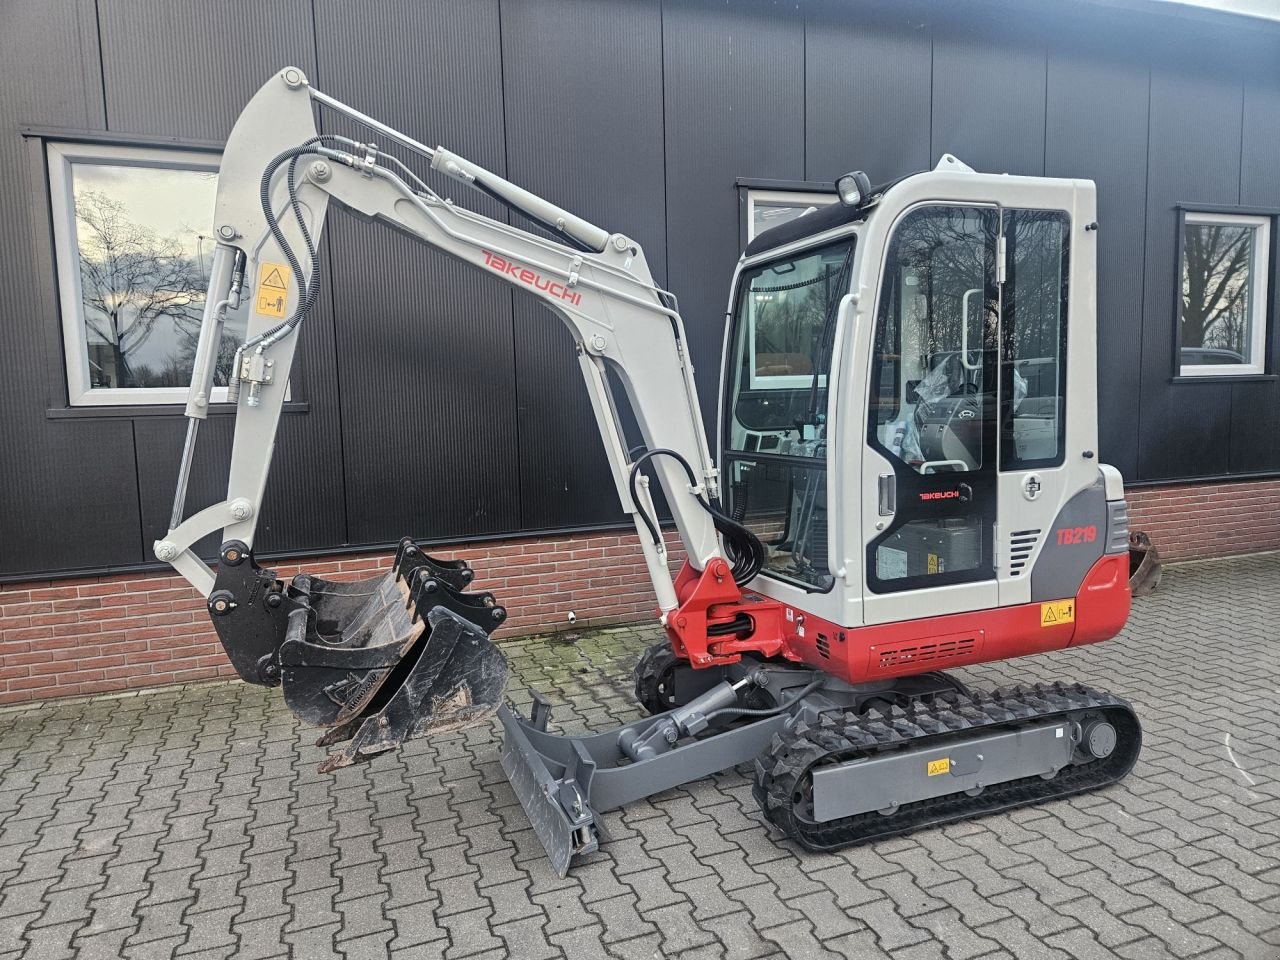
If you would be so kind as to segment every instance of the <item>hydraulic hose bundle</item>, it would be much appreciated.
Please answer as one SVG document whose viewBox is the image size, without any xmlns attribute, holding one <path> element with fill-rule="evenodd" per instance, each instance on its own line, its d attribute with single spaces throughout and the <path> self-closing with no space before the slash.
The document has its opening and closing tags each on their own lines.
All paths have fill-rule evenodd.
<svg viewBox="0 0 1280 960">
<path fill-rule="evenodd" d="M 765 548 L 757 536 L 740 522 L 719 509 L 718 502 L 711 502 L 701 494 L 696 494 L 696 499 L 711 516 L 716 530 L 722 535 L 735 584 L 744 586 L 758 575 L 766 559 Z M 633 463 L 629 477 L 630 493 L 637 512 L 656 544 L 661 543 L 661 535 L 656 523 L 641 507 L 638 498 L 636 482 L 640 468 L 647 460 L 660 455 L 672 457 L 683 467 L 691 488 L 697 487 L 698 483 L 693 469 L 685 457 L 678 452 L 667 448 L 655 448 L 640 455 Z"/>
<path fill-rule="evenodd" d="M 312 308 L 318 295 L 319 285 L 313 281 L 319 273 L 318 252 L 305 220 L 297 194 L 296 172 L 298 160 L 304 155 L 320 153 L 314 147 L 325 142 L 352 147 L 357 146 L 353 140 L 336 135 L 319 135 L 277 155 L 265 167 L 260 183 L 260 202 L 267 225 L 292 270 L 299 293 L 298 307 L 289 318 L 241 345 L 236 351 L 229 380 L 229 400 L 234 403 L 238 399 L 242 356 L 246 351 L 256 347 L 260 352 L 299 326 Z M 271 208 L 271 184 L 276 172 L 287 161 L 286 184 L 290 208 L 306 248 L 310 269 L 305 274 L 292 247 L 279 225 L 279 219 Z M 312 283 L 308 283 L 307 276 L 313 277 Z"/>
</svg>

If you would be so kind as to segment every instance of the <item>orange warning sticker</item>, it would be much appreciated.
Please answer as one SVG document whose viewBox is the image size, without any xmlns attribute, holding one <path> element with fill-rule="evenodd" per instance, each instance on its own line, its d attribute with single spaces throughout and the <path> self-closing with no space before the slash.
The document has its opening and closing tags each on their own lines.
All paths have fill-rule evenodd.
<svg viewBox="0 0 1280 960">
<path fill-rule="evenodd" d="M 1075 618 L 1074 600 L 1068 599 L 1066 600 L 1054 601 L 1041 604 L 1040 626 L 1044 628 L 1073 623 Z"/>
<path fill-rule="evenodd" d="M 945 774 L 950 772 L 950 759 L 947 757 L 940 759 L 929 761 L 927 767 L 927 776 L 931 777 L 933 776 Z"/>
<path fill-rule="evenodd" d="M 288 298 L 289 282 L 291 278 L 291 268 L 283 264 L 264 262 L 260 267 L 255 303 L 255 310 L 259 315 L 280 319 L 284 317 Z"/>
</svg>

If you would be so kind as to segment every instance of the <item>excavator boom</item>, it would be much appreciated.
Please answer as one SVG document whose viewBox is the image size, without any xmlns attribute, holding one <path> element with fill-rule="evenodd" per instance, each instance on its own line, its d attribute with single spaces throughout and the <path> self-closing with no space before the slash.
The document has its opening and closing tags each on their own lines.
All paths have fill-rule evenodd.
<svg viewBox="0 0 1280 960">
<path fill-rule="evenodd" d="M 507 615 L 491 594 L 467 592 L 472 571 L 431 558 L 406 540 L 387 576 L 349 585 L 301 575 L 288 585 L 253 560 L 254 541 L 293 354 L 317 292 L 317 246 L 331 201 L 360 216 L 385 223 L 540 299 L 572 331 L 580 365 L 622 508 L 633 517 L 662 615 L 681 610 L 644 465 L 649 465 L 661 484 L 692 569 L 736 593 L 734 581 L 752 576 L 759 542 L 717 510 L 718 478 L 705 435 L 683 327 L 674 298 L 655 284 L 640 246 L 624 234 L 607 232 L 441 147 L 428 147 L 312 88 L 300 70 L 287 67 L 261 88 L 242 113 L 223 152 L 215 212 L 216 250 L 186 412 L 189 423 L 170 530 L 153 548 L 204 593 L 215 627 L 238 674 L 250 683 L 283 684 L 287 703 L 301 718 L 331 727 L 328 744 L 355 738 L 332 762 L 349 762 L 441 725 L 478 720 L 498 706 L 506 673 L 500 657 L 485 638 Z M 247 310 L 247 336 L 233 358 L 228 397 L 238 405 L 226 499 L 185 518 L 186 487 L 200 423 L 207 416 L 217 354 L 228 309 Z M 435 193 L 404 161 L 370 143 L 318 133 L 314 117 L 319 103 L 427 160 L 431 169 L 496 199 L 546 228 L 551 238 L 472 212 Z M 621 385 L 644 438 L 643 452 L 627 449 L 609 374 Z M 192 550 L 196 541 L 221 530 L 220 562 L 216 574 Z M 716 529 L 725 531 L 738 560 L 727 564 Z"/>
</svg>

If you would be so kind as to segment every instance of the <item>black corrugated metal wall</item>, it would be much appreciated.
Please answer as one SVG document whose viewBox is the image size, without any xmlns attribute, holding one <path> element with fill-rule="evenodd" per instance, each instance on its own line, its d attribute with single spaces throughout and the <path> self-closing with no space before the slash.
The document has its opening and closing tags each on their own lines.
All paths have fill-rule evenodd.
<svg viewBox="0 0 1280 960">
<path fill-rule="evenodd" d="M 1173 383 L 1176 203 L 1280 205 L 1280 34 L 1254 23 L 1184 19 L 1069 2 L 1028 5 L 888 3 L 661 0 L 380 0 L 357 6 L 343 0 L 129 0 L 8 0 L 0 14 L 0 225 L 3 412 L 0 420 L 0 577 L 141 565 L 166 525 L 184 422 L 170 411 L 68 412 L 40 141 L 20 135 L 27 126 L 221 141 L 256 86 L 286 62 L 303 66 L 317 86 L 426 141 L 440 142 L 609 228 L 624 230 L 642 242 L 656 277 L 680 296 L 707 412 L 714 407 L 724 304 L 740 237 L 738 178 L 826 181 L 856 165 L 879 181 L 929 166 L 945 150 L 980 169 L 1095 178 L 1100 190 L 1099 352 L 1103 456 L 1135 481 L 1280 471 L 1280 385 L 1273 376 L 1237 382 Z M 391 232 L 336 214 L 328 222 L 321 303 L 307 324 L 292 385 L 305 410 L 285 414 L 259 540 L 263 552 L 312 551 L 390 542 L 405 533 L 441 541 L 616 522 L 619 515 L 567 333 L 530 301 Z M 200 505 L 222 495 L 231 418 L 215 415 L 203 434 L 190 499 Z"/>
</svg>

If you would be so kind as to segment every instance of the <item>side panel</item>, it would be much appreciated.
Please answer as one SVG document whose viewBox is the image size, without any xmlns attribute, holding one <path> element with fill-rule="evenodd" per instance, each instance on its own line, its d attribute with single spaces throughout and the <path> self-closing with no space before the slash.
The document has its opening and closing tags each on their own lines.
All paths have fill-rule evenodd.
<svg viewBox="0 0 1280 960">
<path fill-rule="evenodd" d="M 930 139 L 932 53 L 931 30 L 915 21 L 908 12 L 895 9 L 878 12 L 864 4 L 855 9 L 842 5 L 836 10 L 817 8 L 810 13 L 806 23 L 805 48 L 805 180 L 830 181 L 854 168 L 865 170 L 874 185 L 932 167 Z"/>
<path fill-rule="evenodd" d="M 895 212 L 932 201 L 952 203 L 989 203 L 997 199 L 1008 208 L 1062 210 L 1071 212 L 1072 269 L 1070 282 L 1071 324 L 1084 330 L 1069 336 L 1069 388 L 1064 467 L 1043 473 L 1040 497 L 1033 502 L 1023 500 L 1023 472 L 1005 473 L 1000 478 L 1001 515 L 995 541 L 1003 545 L 1014 531 L 1044 527 L 1073 493 L 1091 484 L 1096 476 L 1096 411 L 1092 408 L 1096 362 L 1092 334 L 1095 303 L 1093 290 L 1094 232 L 1083 230 L 1094 216 L 1092 184 L 1076 181 L 997 177 L 968 173 L 937 173 L 907 180 L 894 190 L 892 209 L 883 208 L 870 218 L 864 232 L 856 339 L 850 346 L 851 369 L 866 372 L 859 379 L 864 385 L 871 382 L 875 312 Z M 884 595 L 863 590 L 863 621 L 869 624 L 911 620 L 927 609 L 930 613 L 955 613 L 1029 601 L 1029 584 L 1006 576 L 1009 557 L 1003 546 L 996 553 L 1002 583 L 969 583 Z M 874 539 L 888 526 L 897 510 L 881 516 L 879 505 L 879 474 L 893 474 L 893 464 L 883 455 L 868 447 L 863 453 L 861 516 L 847 517 L 843 525 L 844 556 Z M 840 434 L 847 449 L 865 442 L 862 425 L 847 424 Z"/>
<path fill-rule="evenodd" d="M 242 109 L 265 79 L 287 65 L 297 66 L 312 77 L 314 68 L 312 5 L 306 0 L 285 0 L 265 6 L 253 0 L 228 0 L 214 9 L 203 3 L 166 0 L 140 0 L 123 4 L 99 4 L 107 113 L 113 130 L 151 133 L 179 138 L 224 140 Z"/>
<path fill-rule="evenodd" d="M 1128 49 L 1121 49 L 1121 42 L 1096 36 L 1057 43 L 1049 51 L 1047 100 L 1046 175 L 1087 178 L 1097 183 L 1097 352 L 1099 396 L 1099 458 L 1116 466 L 1126 478 L 1136 477 L 1139 444 L 1138 419 L 1142 344 L 1139 335 L 1143 306 L 1149 70 L 1144 62 L 1134 63 L 1129 58 L 1137 40 L 1127 35 Z M 1072 240 L 1086 240 L 1076 231 Z"/>
<path fill-rule="evenodd" d="M 1242 143 L 1240 199 L 1241 204 L 1275 208 L 1280 205 L 1280 141 L 1280 78 L 1273 71 L 1258 69 L 1249 75 L 1244 92 L 1244 120 Z M 1229 467 L 1232 472 L 1259 472 L 1275 470 L 1280 463 L 1280 381 L 1274 380 L 1235 384 L 1232 389 Z M 1270 371 L 1274 374 L 1280 361 L 1280 323 L 1273 308 L 1269 343 Z M 1280 238 L 1272 234 L 1272 304 L 1280 303 L 1275 286 L 1280 280 Z"/>
<path fill-rule="evenodd" d="M 1100 476 L 1095 484 L 1079 492 L 1067 502 L 1044 531 L 1034 564 L 1029 568 L 1031 576 L 1022 578 L 1030 582 L 1030 599 L 1039 602 L 1075 596 L 1089 570 L 1103 554 L 1107 541 L 1108 508 L 1103 481 Z"/>
<path fill-rule="evenodd" d="M 669 287 L 678 294 L 697 374 L 697 387 L 707 415 L 708 436 L 716 434 L 712 421 L 720 376 L 715 361 L 721 354 L 726 289 L 740 251 L 738 193 L 734 179 L 741 177 L 802 180 L 805 174 L 803 94 L 804 24 L 799 17 L 774 17 L 777 7 L 761 2 L 726 4 L 692 0 L 670 0 L 662 11 Z"/>
<path fill-rule="evenodd" d="M 1106 555 L 1091 565 L 1076 595 L 1066 594 L 1052 604 L 1039 602 L 858 627 L 842 626 L 796 608 L 787 613 L 800 627 L 788 642 L 789 650 L 803 662 L 853 683 L 876 681 L 1047 652 L 1107 640 L 1118 634 L 1125 624 L 1130 608 L 1127 555 Z"/>
<path fill-rule="evenodd" d="M 662 158 L 655 148 L 662 142 L 661 14 L 657 0 L 619 4 L 609 1 L 546 0 L 537 4 L 509 3 L 502 5 L 502 71 L 507 143 L 507 176 L 514 182 L 609 230 L 618 230 L 639 241 L 657 283 L 665 281 L 666 222 Z M 518 293 L 514 297 L 514 336 L 521 527 L 534 530 L 624 520 L 582 379 L 571 332 L 534 299 Z M 709 354 L 695 354 L 695 359 L 711 366 Z M 719 279 L 706 278 L 702 286 L 715 288 Z M 516 225 L 529 228 L 529 222 L 515 216 Z M 614 396 L 625 403 L 621 389 Z"/>
<path fill-rule="evenodd" d="M 1001 513 L 996 533 L 1000 588 L 999 601 L 1002 606 L 1032 601 L 1032 585 L 1027 575 L 1052 531 L 1053 520 L 1076 493 L 1093 485 L 1098 479 L 1098 425 L 1096 319 L 1096 251 L 1098 231 L 1086 229 L 1096 218 L 1094 185 L 1078 181 L 1051 181 L 1056 185 L 1034 204 L 1008 203 L 1009 208 L 1064 210 L 1069 214 L 1067 241 L 1069 253 L 1068 278 L 1065 437 L 1062 464 L 1056 467 L 1004 470 L 1000 475 Z M 1006 282 L 1006 295 L 1010 295 L 1010 285 Z"/>
<path fill-rule="evenodd" d="M 336 210 L 329 222 L 342 424 L 340 448 L 344 464 L 349 543 L 389 542 L 406 535 L 437 538 L 517 530 L 520 524 L 514 451 L 517 443 L 511 294 L 467 266 L 391 230 Z M 328 93 L 398 129 L 439 142 L 501 175 L 505 169 L 497 2 L 467 4 L 400 2 L 370 7 L 357 17 L 348 3 L 326 0 L 317 4 L 318 85 Z M 431 176 L 429 180 L 465 206 L 505 221 L 503 209 L 463 186 Z M 326 132 L 356 133 L 323 115 Z M 430 56 L 424 56 L 423 38 L 430 38 Z"/>
<path fill-rule="evenodd" d="M 1141 435 L 1137 481 L 1226 473 L 1229 468 L 1232 383 L 1206 379 L 1202 382 L 1172 382 L 1177 356 L 1176 297 L 1180 287 L 1177 253 L 1179 203 L 1238 204 L 1243 88 L 1238 79 L 1193 68 L 1199 59 L 1188 46 L 1178 61 L 1153 65 L 1151 84 L 1150 144 L 1147 222 L 1147 251 L 1142 347 Z"/>
<path fill-rule="evenodd" d="M 288 63 L 314 72 L 310 4 L 292 0 L 264 9 L 248 0 L 238 0 L 223 11 L 226 22 L 252 23 L 258 43 L 244 44 L 238 32 L 212 29 L 207 8 L 151 0 L 142 3 L 103 5 L 100 10 L 108 114 L 114 129 L 179 138 L 224 141 L 236 120 L 264 80 Z M 321 295 L 301 333 L 290 381 L 291 399 L 306 404 L 306 410 L 282 415 L 266 501 L 257 531 L 259 551 L 319 549 L 346 541 L 338 437 L 338 385 L 332 372 L 334 360 L 333 320 L 325 255 L 322 247 Z M 139 417 L 134 421 L 143 557 L 152 560 L 151 544 L 167 531 L 187 420 L 177 415 Z M 203 423 L 187 502 L 189 515 L 225 497 L 234 418 L 215 414 Z M 207 538 L 195 548 L 205 557 L 217 554 L 217 536 Z M 156 57 L 155 50 L 183 50 L 182 57 Z"/>
<path fill-rule="evenodd" d="M 5 280 L 0 285 L 0 318 L 6 332 L 6 349 L 0 352 L 0 380 L 4 385 L 5 407 L 0 419 L 0 478 L 5 495 L 0 511 L 0 575 L 143 560 L 137 534 L 138 512 L 131 423 L 120 420 L 55 421 L 46 418 L 46 409 L 66 404 L 66 384 L 58 325 L 52 239 L 47 233 L 48 219 L 34 206 L 46 191 L 42 150 L 18 136 L 19 127 L 38 118 L 45 123 L 96 130 L 105 128 L 93 2 L 50 4 L 37 0 L 6 4 L 0 42 L 0 63 L 5 71 L 0 106 L 0 161 L 7 173 L 0 181 L 0 259 L 5 265 Z"/>
<path fill-rule="evenodd" d="M 1000 16 L 996 11 L 974 5 L 964 24 L 949 25 L 934 34 L 931 165 L 944 153 L 952 153 L 977 170 L 1035 176 L 1044 175 L 1045 91 L 1045 42 L 1043 37 L 1015 26 L 1014 18 Z"/>
</svg>

